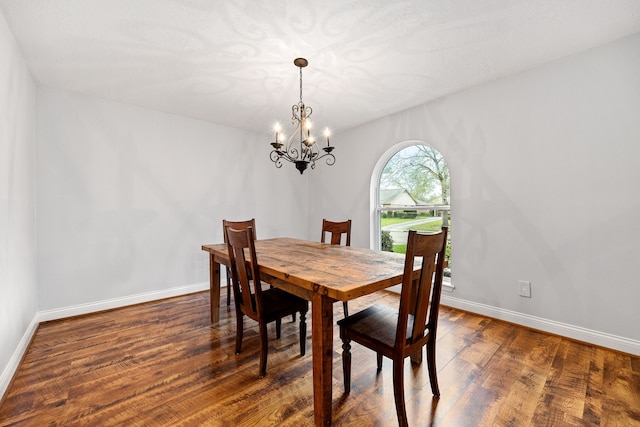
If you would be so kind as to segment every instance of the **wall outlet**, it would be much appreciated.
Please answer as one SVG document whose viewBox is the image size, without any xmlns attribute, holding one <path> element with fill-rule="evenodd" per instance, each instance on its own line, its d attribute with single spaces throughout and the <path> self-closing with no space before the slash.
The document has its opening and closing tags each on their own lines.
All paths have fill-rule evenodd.
<svg viewBox="0 0 640 427">
<path fill-rule="evenodd" d="M 520 280 L 518 283 L 519 283 L 519 295 L 523 297 L 531 298 L 531 282 L 527 281 Z"/>
</svg>

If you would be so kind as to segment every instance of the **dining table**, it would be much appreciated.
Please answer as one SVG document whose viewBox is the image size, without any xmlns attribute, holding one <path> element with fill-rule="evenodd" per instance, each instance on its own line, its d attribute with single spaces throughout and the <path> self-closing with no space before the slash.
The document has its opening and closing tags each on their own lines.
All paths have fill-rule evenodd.
<svg viewBox="0 0 640 427">
<path fill-rule="evenodd" d="M 337 301 L 345 302 L 392 286 L 402 282 L 405 255 L 401 254 L 348 246 L 334 245 L 285 237 L 260 240 L 256 240 L 255 245 L 261 280 L 311 302 L 312 348 L 314 419 L 316 426 L 329 426 L 332 421 L 332 375 L 333 353 L 333 304 Z M 209 253 L 210 269 L 210 313 L 212 326 L 219 322 L 220 299 L 220 265 L 230 266 L 227 245 L 223 244 L 202 245 L 203 250 Z"/>
</svg>

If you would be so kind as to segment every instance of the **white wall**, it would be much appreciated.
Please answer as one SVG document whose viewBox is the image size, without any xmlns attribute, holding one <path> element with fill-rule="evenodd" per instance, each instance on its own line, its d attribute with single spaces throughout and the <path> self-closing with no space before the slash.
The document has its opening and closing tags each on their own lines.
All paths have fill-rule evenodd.
<svg viewBox="0 0 640 427">
<path fill-rule="evenodd" d="M 640 276 L 640 70 L 640 35 L 460 93 L 362 126 L 334 137 L 337 161 L 333 168 L 320 168 L 309 191 L 319 197 L 310 201 L 310 228 L 329 212 L 354 219 L 352 245 L 369 247 L 370 206 L 369 195 L 371 174 L 379 157 L 392 146 L 406 140 L 422 140 L 444 153 L 451 171 L 452 240 L 454 293 L 445 296 L 445 303 L 508 318 L 552 331 L 559 325 L 561 332 L 572 332 L 575 337 L 596 341 L 599 334 L 606 335 L 605 345 L 623 337 L 621 349 L 634 352 L 640 351 L 640 288 L 637 281 Z M 532 299 L 518 296 L 518 279 L 532 282 Z"/>
<path fill-rule="evenodd" d="M 35 267 L 36 241 L 35 226 L 35 87 L 13 37 L 8 28 L 4 15 L 0 11 L 0 397 L 4 392 L 37 324 L 34 320 L 37 308 L 37 293 Z"/>
<path fill-rule="evenodd" d="M 306 237 L 307 213 L 306 179 L 293 168 L 276 169 L 268 159 L 269 137 L 205 122 L 56 90 L 39 88 L 37 92 L 38 257 L 39 308 L 47 319 L 105 307 L 95 303 L 109 301 L 110 306 L 122 305 L 120 299 L 145 294 L 145 299 L 161 296 L 164 290 L 208 284 L 208 258 L 200 245 L 222 241 L 221 224 L 222 218 L 241 219 L 256 218 L 258 237 L 265 238 L 286 234 L 295 237 Z"/>
</svg>

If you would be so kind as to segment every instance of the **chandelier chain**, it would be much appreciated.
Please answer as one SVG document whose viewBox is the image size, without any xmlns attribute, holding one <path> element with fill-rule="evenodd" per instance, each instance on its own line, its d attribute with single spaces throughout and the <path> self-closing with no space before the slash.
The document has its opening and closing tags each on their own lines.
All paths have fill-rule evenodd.
<svg viewBox="0 0 640 427">
<path fill-rule="evenodd" d="M 302 67 L 300 67 L 299 70 L 300 75 L 299 82 L 299 89 L 300 97 L 299 95 L 300 100 L 300 104 L 304 105 L 303 104 L 303 100 L 302 81 Z"/>
</svg>

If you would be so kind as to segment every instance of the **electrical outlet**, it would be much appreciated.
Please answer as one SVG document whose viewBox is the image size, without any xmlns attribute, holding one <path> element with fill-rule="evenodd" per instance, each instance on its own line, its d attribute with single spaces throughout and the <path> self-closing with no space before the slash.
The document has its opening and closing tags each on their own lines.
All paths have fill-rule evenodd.
<svg viewBox="0 0 640 427">
<path fill-rule="evenodd" d="M 531 298 L 531 282 L 527 281 L 520 280 L 519 282 L 520 296 L 524 297 Z"/>
</svg>

